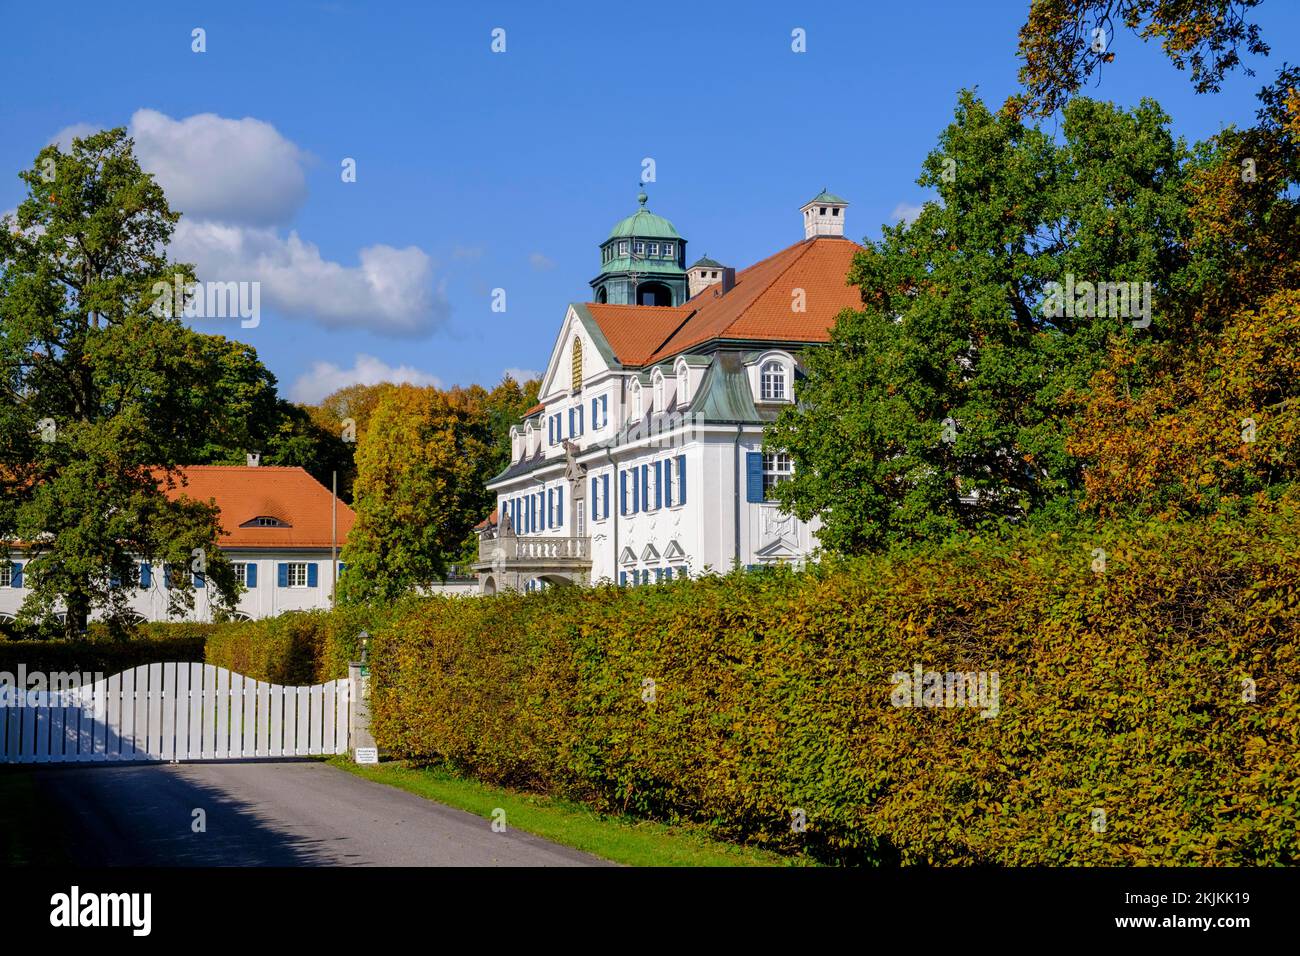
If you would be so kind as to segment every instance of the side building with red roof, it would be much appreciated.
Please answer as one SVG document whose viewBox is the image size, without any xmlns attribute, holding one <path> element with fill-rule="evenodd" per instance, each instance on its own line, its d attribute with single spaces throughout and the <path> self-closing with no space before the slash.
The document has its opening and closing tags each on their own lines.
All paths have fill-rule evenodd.
<svg viewBox="0 0 1300 956">
<path fill-rule="evenodd" d="M 606 581 L 631 586 L 742 566 L 805 562 L 815 550 L 817 525 L 783 514 L 772 500 L 772 487 L 792 474 L 789 455 L 763 445 L 763 429 L 791 402 L 805 351 L 827 341 L 841 311 L 860 308 L 862 299 L 846 278 L 858 245 L 843 236 L 846 201 L 825 190 L 801 207 L 804 238 L 739 272 L 705 256 L 687 268 L 684 240 L 669 221 L 642 209 L 616 225 L 602 247 L 602 271 L 591 283 L 596 301 L 568 305 L 543 378 L 538 402 L 511 431 L 512 461 L 489 485 L 498 498 L 495 512 L 480 526 L 478 576 L 482 593 Z"/>
<path fill-rule="evenodd" d="M 177 485 L 164 490 L 173 500 L 182 497 L 215 504 L 220 510 L 221 533 L 218 545 L 234 565 L 244 589 L 235 609 L 237 618 L 264 618 L 287 612 L 331 607 L 337 573 L 342 567 L 337 558 L 355 522 L 355 513 L 302 468 L 267 466 L 187 466 L 179 469 Z M 130 583 L 129 609 L 145 621 L 178 620 L 169 614 L 171 587 L 180 573 L 189 577 L 195 589 L 194 607 L 179 619 L 205 621 L 213 619 L 204 576 L 192 567 L 177 568 L 140 562 L 136 580 Z M 35 555 L 18 548 L 11 552 L 7 567 L 0 568 L 0 621 L 15 616 L 26 594 L 25 571 Z"/>
</svg>

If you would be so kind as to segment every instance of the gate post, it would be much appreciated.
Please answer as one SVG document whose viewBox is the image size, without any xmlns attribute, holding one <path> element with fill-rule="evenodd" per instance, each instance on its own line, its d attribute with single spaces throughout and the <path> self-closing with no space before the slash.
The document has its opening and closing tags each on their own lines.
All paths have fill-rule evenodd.
<svg viewBox="0 0 1300 956">
<path fill-rule="evenodd" d="M 373 758 L 364 762 L 377 762 L 376 743 L 370 729 L 369 694 L 369 667 L 365 660 L 357 662 L 348 662 L 349 673 L 351 704 L 349 719 L 349 735 L 354 761 L 360 763 L 362 755 L 358 751 L 370 750 Z"/>
</svg>

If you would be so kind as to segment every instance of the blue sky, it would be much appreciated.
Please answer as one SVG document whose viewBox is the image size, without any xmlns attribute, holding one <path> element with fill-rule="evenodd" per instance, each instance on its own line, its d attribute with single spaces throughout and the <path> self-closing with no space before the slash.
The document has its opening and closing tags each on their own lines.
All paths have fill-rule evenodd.
<svg viewBox="0 0 1300 956">
<path fill-rule="evenodd" d="M 1016 35 L 1029 1 L 869 3 L 678 2 L 577 4 L 287 2 L 0 4 L 6 42 L 0 69 L 0 213 L 16 206 L 24 192 L 15 175 L 47 141 L 68 130 L 129 124 L 142 154 L 185 216 L 177 244 L 205 278 L 262 281 L 262 320 L 251 330 L 231 320 L 194 323 L 253 344 L 291 397 L 313 401 L 337 385 L 392 376 L 447 384 L 496 383 L 506 368 L 538 370 L 545 365 L 567 301 L 588 299 L 602 240 L 614 222 L 635 209 L 644 157 L 656 161 L 649 207 L 676 223 L 692 261 L 703 254 L 741 268 L 803 237 L 797 207 L 825 186 L 849 199 L 847 234 L 860 240 L 927 198 L 914 179 L 963 86 L 998 104 L 1016 87 Z M 1254 93 L 1295 50 L 1300 5 L 1270 0 L 1254 12 L 1273 55 L 1252 60 L 1258 76 L 1232 75 L 1218 95 L 1199 96 L 1154 46 L 1122 33 L 1112 48 L 1118 57 L 1091 94 L 1127 105 L 1155 97 L 1189 140 L 1253 119 Z M 343 158 L 356 159 L 357 182 L 340 181 Z M 790 50 L 794 28 L 806 30 L 807 53 Z M 191 30 L 206 30 L 206 53 L 192 52 Z M 493 288 L 506 289 L 506 312 L 491 310 Z M 505 29 L 505 53 L 491 52 L 493 29 Z"/>
</svg>

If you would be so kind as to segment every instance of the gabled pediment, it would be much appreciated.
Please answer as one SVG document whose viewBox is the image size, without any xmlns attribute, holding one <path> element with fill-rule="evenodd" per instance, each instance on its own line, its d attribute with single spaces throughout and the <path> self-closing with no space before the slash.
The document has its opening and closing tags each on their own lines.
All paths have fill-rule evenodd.
<svg viewBox="0 0 1300 956">
<path fill-rule="evenodd" d="M 659 553 L 653 544 L 648 544 L 643 550 L 641 557 L 643 561 L 648 562 L 658 561 L 660 557 Z"/>
<path fill-rule="evenodd" d="M 637 563 L 637 558 L 635 552 L 629 547 L 625 547 L 620 555 L 619 562 L 625 565 Z"/>
<path fill-rule="evenodd" d="M 768 560 L 793 559 L 799 557 L 795 543 L 791 542 L 784 538 L 778 538 L 756 551 L 756 556 L 762 559 Z"/>
<path fill-rule="evenodd" d="M 585 381 L 589 382 L 597 376 L 619 365 L 599 328 L 581 304 L 574 303 L 569 305 L 553 348 L 539 389 L 539 400 L 546 402 L 555 400 L 557 396 L 567 395 L 571 387 L 573 344 L 575 336 L 581 341 Z"/>
<path fill-rule="evenodd" d="M 671 540 L 664 552 L 664 558 L 670 561 L 685 558 L 684 550 L 676 540 Z"/>
</svg>

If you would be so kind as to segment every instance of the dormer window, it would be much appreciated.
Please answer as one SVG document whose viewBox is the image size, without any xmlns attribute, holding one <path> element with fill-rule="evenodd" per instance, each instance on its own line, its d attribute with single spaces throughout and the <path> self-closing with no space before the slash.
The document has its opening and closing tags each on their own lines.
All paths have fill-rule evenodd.
<svg viewBox="0 0 1300 956">
<path fill-rule="evenodd" d="M 664 257 L 674 257 L 674 243 L 664 243 L 662 248 Z"/>
<path fill-rule="evenodd" d="M 643 416 L 642 399 L 642 390 L 639 382 L 633 382 L 631 389 L 632 407 L 632 414 L 635 419 L 639 419 Z"/>
<path fill-rule="evenodd" d="M 621 241 L 619 244 L 619 256 L 626 256 L 628 252 L 629 245 L 627 241 Z"/>
<path fill-rule="evenodd" d="M 656 372 L 656 375 L 653 381 L 654 390 L 653 395 L 653 408 L 661 412 L 665 410 L 666 406 L 665 395 L 665 384 L 664 379 L 661 373 Z"/>
<path fill-rule="evenodd" d="M 644 255 L 645 250 L 644 243 L 640 241 L 636 241 L 634 244 L 634 254 L 640 256 Z"/>
<path fill-rule="evenodd" d="M 654 257 L 658 257 L 659 253 L 659 244 L 656 242 L 651 242 L 648 246 L 648 255 Z"/>
<path fill-rule="evenodd" d="M 785 366 L 777 360 L 772 360 L 765 363 L 762 367 L 760 375 L 760 393 L 762 401 L 786 401 L 788 391 Z"/>
<path fill-rule="evenodd" d="M 273 516 L 262 515 L 254 518 L 244 523 L 241 527 L 248 528 L 280 528 L 291 527 L 288 523 L 280 519 Z"/>
<path fill-rule="evenodd" d="M 676 385 L 677 403 L 679 407 L 683 407 L 690 401 L 689 388 L 689 369 L 685 363 L 680 363 L 676 371 L 677 383 Z"/>
</svg>

